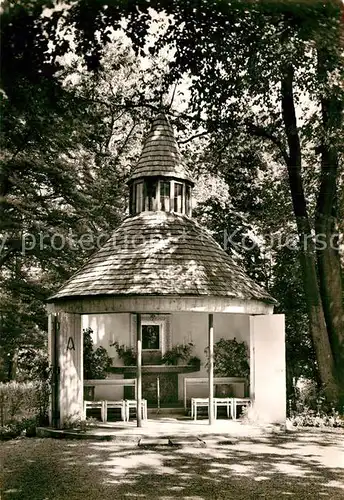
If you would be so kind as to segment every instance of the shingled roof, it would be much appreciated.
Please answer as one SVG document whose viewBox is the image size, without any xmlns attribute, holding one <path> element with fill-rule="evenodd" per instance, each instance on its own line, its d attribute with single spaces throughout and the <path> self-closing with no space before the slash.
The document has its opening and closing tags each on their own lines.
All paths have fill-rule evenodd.
<svg viewBox="0 0 344 500">
<path fill-rule="evenodd" d="M 139 178 L 157 176 L 171 177 L 189 181 L 194 183 L 183 160 L 171 126 L 166 116 L 160 113 L 153 122 L 150 132 L 146 138 L 140 158 L 129 179 L 129 182 Z"/>
<path fill-rule="evenodd" d="M 276 303 L 272 297 L 245 274 L 244 270 L 234 262 L 209 234 L 194 221 L 186 216 L 167 212 L 150 212 L 146 211 L 125 220 L 116 230 L 104 246 L 92 256 L 80 270 L 65 283 L 62 287 L 50 300 L 74 297 L 108 295 L 141 295 L 218 296 L 248 300 L 257 300 L 269 303 Z"/>
</svg>

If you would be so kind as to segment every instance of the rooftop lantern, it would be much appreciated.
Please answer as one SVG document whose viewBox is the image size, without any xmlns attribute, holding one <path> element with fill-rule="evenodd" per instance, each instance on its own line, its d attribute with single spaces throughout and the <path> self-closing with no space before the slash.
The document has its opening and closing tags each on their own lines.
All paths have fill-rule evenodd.
<svg viewBox="0 0 344 500">
<path fill-rule="evenodd" d="M 192 216 L 192 188 L 194 184 L 188 172 L 179 150 L 171 125 L 165 115 L 159 114 L 153 123 L 151 130 L 146 139 L 143 150 L 137 165 L 128 182 L 130 191 L 130 215 L 135 215 L 145 211 L 155 211 L 172 212 Z"/>
</svg>

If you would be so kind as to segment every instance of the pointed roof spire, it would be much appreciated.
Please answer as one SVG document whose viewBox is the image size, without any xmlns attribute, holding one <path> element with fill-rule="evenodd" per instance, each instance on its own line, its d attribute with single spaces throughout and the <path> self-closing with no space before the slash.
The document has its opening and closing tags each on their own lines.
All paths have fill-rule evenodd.
<svg viewBox="0 0 344 500">
<path fill-rule="evenodd" d="M 193 184 L 193 181 L 184 162 L 174 135 L 172 127 L 168 119 L 164 113 L 159 113 L 154 120 L 150 131 L 145 140 L 144 146 L 139 160 L 130 177 L 129 182 L 139 178 L 156 176 L 171 177 L 189 181 Z"/>
</svg>

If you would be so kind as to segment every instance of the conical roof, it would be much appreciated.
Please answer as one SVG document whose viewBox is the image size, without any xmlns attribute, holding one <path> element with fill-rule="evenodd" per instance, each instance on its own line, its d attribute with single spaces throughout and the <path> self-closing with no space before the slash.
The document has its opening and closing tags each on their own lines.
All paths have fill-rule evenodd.
<svg viewBox="0 0 344 500">
<path fill-rule="evenodd" d="M 150 132 L 146 138 L 140 158 L 129 179 L 129 182 L 139 178 L 155 176 L 160 176 L 177 178 L 183 180 L 187 180 L 193 183 L 192 179 L 184 162 L 174 135 L 172 127 L 166 116 L 161 112 L 154 120 Z"/>
<path fill-rule="evenodd" d="M 92 256 L 80 270 L 65 283 L 62 287 L 50 300 L 72 297 L 111 295 L 138 295 L 167 296 L 171 295 L 186 296 L 216 296 L 248 300 L 257 300 L 269 303 L 276 303 L 271 296 L 245 274 L 244 270 L 219 246 L 211 236 L 193 220 L 183 215 L 165 212 L 147 212 L 126 219 L 116 230 L 104 246 Z"/>
</svg>

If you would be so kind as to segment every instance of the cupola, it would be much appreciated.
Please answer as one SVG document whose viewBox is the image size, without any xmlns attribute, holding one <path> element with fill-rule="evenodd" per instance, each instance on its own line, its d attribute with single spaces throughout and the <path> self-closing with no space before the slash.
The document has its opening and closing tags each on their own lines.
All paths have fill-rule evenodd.
<svg viewBox="0 0 344 500">
<path fill-rule="evenodd" d="M 180 152 L 171 126 L 166 116 L 161 113 L 156 118 L 147 137 L 139 160 L 128 182 L 130 191 L 130 215 L 135 215 L 145 211 L 159 211 L 176 213 L 191 216 L 192 212 L 192 188 L 194 183 L 189 174 Z"/>
</svg>

